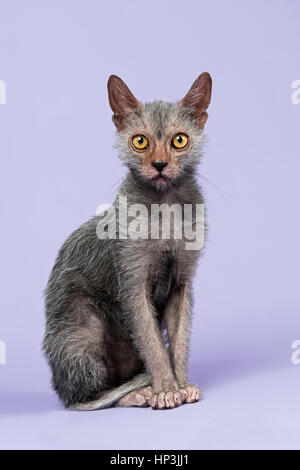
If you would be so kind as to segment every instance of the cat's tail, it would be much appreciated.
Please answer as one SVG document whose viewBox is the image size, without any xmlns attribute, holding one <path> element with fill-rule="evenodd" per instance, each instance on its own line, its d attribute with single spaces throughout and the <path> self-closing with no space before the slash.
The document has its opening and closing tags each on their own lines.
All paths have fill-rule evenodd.
<svg viewBox="0 0 300 470">
<path fill-rule="evenodd" d="M 149 376 L 145 374 L 139 374 L 129 381 L 111 390 L 108 390 L 100 393 L 99 398 L 90 402 L 84 403 L 79 403 L 72 406 L 69 408 L 81 411 L 90 411 L 100 409 L 107 408 L 111 406 L 128 393 L 137 389 L 151 385 L 151 380 Z"/>
</svg>

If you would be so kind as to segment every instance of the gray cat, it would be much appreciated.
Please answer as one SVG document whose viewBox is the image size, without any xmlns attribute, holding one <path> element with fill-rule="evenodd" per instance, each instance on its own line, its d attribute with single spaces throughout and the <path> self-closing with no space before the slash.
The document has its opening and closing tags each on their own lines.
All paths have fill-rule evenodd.
<svg viewBox="0 0 300 470">
<path fill-rule="evenodd" d="M 109 102 L 113 112 L 113 120 L 118 132 L 118 145 L 121 159 L 128 167 L 129 171 L 119 190 L 113 206 L 104 214 L 94 217 L 76 230 L 66 241 L 59 252 L 46 289 L 46 328 L 43 347 L 53 375 L 53 386 L 65 406 L 83 410 L 91 410 L 114 406 L 151 406 L 156 409 L 172 408 L 179 405 L 199 401 L 200 389 L 189 382 L 187 369 L 192 300 L 192 281 L 201 249 L 186 249 L 186 236 L 178 240 L 174 235 L 176 224 L 183 224 L 183 220 L 170 210 L 170 222 L 174 222 L 168 239 L 162 236 L 161 223 L 165 216 L 160 217 L 155 237 L 125 237 L 120 228 L 120 200 L 127 202 L 128 207 L 138 204 L 146 208 L 147 219 L 139 219 L 144 227 L 152 221 L 151 208 L 164 206 L 182 208 L 188 204 L 203 205 L 203 198 L 195 176 L 195 168 L 201 157 L 207 111 L 211 97 L 212 80 L 207 72 L 198 77 L 185 97 L 177 105 L 159 101 L 142 105 L 134 96 L 122 80 L 114 75 L 109 78 L 108 85 Z M 195 226 L 195 210 L 191 225 Z M 111 237 L 112 226 L 117 230 Z"/>
</svg>

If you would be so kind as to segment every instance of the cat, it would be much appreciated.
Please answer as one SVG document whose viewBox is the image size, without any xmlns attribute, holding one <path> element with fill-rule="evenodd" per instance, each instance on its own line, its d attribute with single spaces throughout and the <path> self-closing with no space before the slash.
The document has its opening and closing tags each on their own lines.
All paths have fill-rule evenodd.
<svg viewBox="0 0 300 470">
<path fill-rule="evenodd" d="M 144 238 L 129 239 L 121 236 L 118 222 L 115 237 L 98 237 L 97 232 L 102 215 L 97 215 L 78 228 L 65 242 L 59 252 L 45 291 L 46 326 L 43 344 L 43 349 L 52 371 L 52 386 L 66 407 L 81 410 L 91 410 L 114 406 L 150 406 L 154 409 L 170 409 L 185 403 L 193 403 L 200 399 L 201 393 L 198 386 L 190 384 L 188 376 L 188 354 L 192 307 L 192 283 L 201 249 L 187 250 L 183 240 L 174 239 L 174 229 L 169 239 L 163 239 L 161 229 L 156 239 Z M 125 198 L 128 205 L 140 204 L 149 209 L 155 204 L 177 205 L 180 209 L 186 204 L 203 205 L 203 197 L 195 176 L 196 167 L 202 156 L 205 123 L 208 117 L 207 110 L 211 100 L 212 78 L 205 71 L 197 78 L 184 98 L 175 104 L 158 101 L 142 105 L 119 77 L 112 75 L 108 81 L 108 96 L 117 132 L 120 157 L 129 170 L 119 190 L 112 208 L 118 214 L 120 197 Z"/>
</svg>

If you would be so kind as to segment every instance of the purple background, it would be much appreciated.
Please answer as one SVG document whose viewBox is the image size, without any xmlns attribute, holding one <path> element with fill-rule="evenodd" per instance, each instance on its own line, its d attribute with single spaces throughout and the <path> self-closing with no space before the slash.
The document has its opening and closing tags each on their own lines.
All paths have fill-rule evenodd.
<svg viewBox="0 0 300 470">
<path fill-rule="evenodd" d="M 1 255 L 0 338 L 7 344 L 7 364 L 0 367 L 0 448 L 107 448 L 111 449 L 142 448 L 299 448 L 300 414 L 299 396 L 300 368 L 291 363 L 291 341 L 300 338 L 299 295 L 299 140 L 300 106 L 291 103 L 291 82 L 300 78 L 300 5 L 298 0 L 246 1 L 116 1 L 28 1 L 2 0 L 0 4 L 0 79 L 6 82 L 7 104 L 0 105 L 1 205 Z M 204 183 L 209 215 L 210 239 L 195 282 L 196 301 L 191 354 L 191 377 L 203 387 L 204 399 L 199 403 L 167 412 L 154 412 L 150 409 L 114 409 L 89 413 L 64 411 L 49 388 L 49 371 L 40 351 L 44 322 L 42 293 L 59 247 L 72 230 L 95 213 L 98 204 L 112 201 L 118 180 L 125 172 L 114 150 L 114 132 L 105 85 L 111 73 L 121 76 L 141 101 L 160 99 L 172 101 L 182 98 L 198 74 L 206 70 L 210 72 L 214 80 L 213 96 L 207 128 L 209 142 L 200 172 L 214 183 Z"/>
</svg>

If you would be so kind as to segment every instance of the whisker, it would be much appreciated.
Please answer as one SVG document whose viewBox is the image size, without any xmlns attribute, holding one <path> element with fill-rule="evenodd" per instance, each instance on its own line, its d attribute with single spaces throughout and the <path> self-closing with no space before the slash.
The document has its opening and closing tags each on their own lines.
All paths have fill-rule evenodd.
<svg viewBox="0 0 300 470">
<path fill-rule="evenodd" d="M 119 188 L 125 177 L 125 175 L 123 175 L 114 182 L 116 183 L 113 183 L 109 189 L 108 188 L 107 195 L 108 199 L 112 198 L 115 195 Z"/>
<path fill-rule="evenodd" d="M 201 174 L 197 173 L 196 175 L 197 177 L 211 185 L 218 193 L 226 203 L 228 202 L 225 196 L 218 186 L 215 183 L 205 176 Z"/>
</svg>

